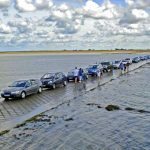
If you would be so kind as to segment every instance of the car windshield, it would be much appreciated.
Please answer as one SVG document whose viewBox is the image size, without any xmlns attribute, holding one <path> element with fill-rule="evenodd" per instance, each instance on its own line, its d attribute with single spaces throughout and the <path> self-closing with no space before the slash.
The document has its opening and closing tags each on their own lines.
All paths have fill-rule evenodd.
<svg viewBox="0 0 150 150">
<path fill-rule="evenodd" d="M 90 65 L 89 68 L 96 69 L 98 68 L 98 65 Z"/>
<path fill-rule="evenodd" d="M 25 81 L 16 81 L 11 85 L 8 87 L 25 87 L 26 83 Z"/>
<path fill-rule="evenodd" d="M 54 74 L 52 73 L 48 73 L 46 74 L 41 78 L 48 79 L 53 79 L 54 78 Z"/>
<path fill-rule="evenodd" d="M 74 73 L 75 72 L 71 71 L 69 72 L 68 73 L 69 77 L 70 76 L 74 74 Z"/>
<path fill-rule="evenodd" d="M 125 60 L 130 60 L 130 58 L 126 58 Z"/>
<path fill-rule="evenodd" d="M 110 62 L 103 62 L 100 64 L 105 65 L 110 65 Z"/>
<path fill-rule="evenodd" d="M 121 61 L 116 61 L 113 63 L 117 64 Z"/>
</svg>

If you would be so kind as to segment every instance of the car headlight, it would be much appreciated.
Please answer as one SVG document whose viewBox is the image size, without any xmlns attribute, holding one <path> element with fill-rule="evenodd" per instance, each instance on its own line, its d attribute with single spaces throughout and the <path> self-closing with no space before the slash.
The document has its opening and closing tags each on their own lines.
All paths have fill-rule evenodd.
<svg viewBox="0 0 150 150">
<path fill-rule="evenodd" d="M 20 94 L 20 91 L 13 91 L 15 92 L 11 92 L 11 94 Z"/>
</svg>

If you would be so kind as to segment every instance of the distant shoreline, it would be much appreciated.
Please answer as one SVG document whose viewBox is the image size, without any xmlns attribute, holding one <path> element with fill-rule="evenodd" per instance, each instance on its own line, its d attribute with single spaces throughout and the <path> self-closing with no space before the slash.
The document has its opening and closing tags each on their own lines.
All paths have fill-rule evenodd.
<svg viewBox="0 0 150 150">
<path fill-rule="evenodd" d="M 0 52 L 0 56 L 3 55 L 42 55 L 40 54 L 47 55 L 71 55 L 86 54 L 122 54 L 120 53 L 127 54 L 150 54 L 150 50 L 57 50 L 59 51 L 55 50 L 45 50 L 41 51 L 14 51 Z"/>
</svg>

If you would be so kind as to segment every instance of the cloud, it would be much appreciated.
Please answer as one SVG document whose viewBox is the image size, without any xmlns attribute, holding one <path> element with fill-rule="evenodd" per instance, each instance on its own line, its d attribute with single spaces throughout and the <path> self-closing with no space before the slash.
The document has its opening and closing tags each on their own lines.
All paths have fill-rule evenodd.
<svg viewBox="0 0 150 150">
<path fill-rule="evenodd" d="M 33 27 L 32 21 L 31 23 L 29 20 L 22 20 L 18 21 L 12 20 L 14 21 L 9 21 L 8 24 L 9 26 L 16 29 L 16 33 L 19 34 L 24 34 L 27 33 L 25 34 L 32 33 Z"/>
<path fill-rule="evenodd" d="M 125 0 L 125 1 L 130 7 L 137 8 L 149 8 L 150 6 L 150 1 L 148 0 Z"/>
<path fill-rule="evenodd" d="M 39 10 L 47 9 L 53 6 L 53 4 L 52 0 L 16 0 L 16 7 L 19 11 L 24 12 L 30 12 L 34 11 Z"/>
<path fill-rule="evenodd" d="M 35 9 L 37 8 L 33 5 L 32 1 L 26 0 L 16 0 L 16 7 L 19 11 L 24 12 L 28 12 L 37 10 Z"/>
<path fill-rule="evenodd" d="M 63 4 L 58 7 L 56 7 L 50 11 L 50 15 L 49 16 L 46 20 L 47 21 L 54 22 L 55 24 L 54 32 L 57 34 L 61 33 L 66 34 L 73 34 L 77 33 L 80 29 L 80 27 L 82 24 L 82 20 L 81 16 L 80 16 L 75 12 L 77 11 L 75 11 L 65 4 Z"/>
<path fill-rule="evenodd" d="M 149 14 L 145 11 L 141 9 L 133 9 L 125 13 L 123 17 L 121 19 L 119 23 L 122 24 L 134 24 L 149 18 Z"/>
<path fill-rule="evenodd" d="M 0 41 L 1 45 L 12 46 L 21 46 L 30 48 L 33 47 L 41 49 L 47 48 L 54 49 L 75 49 L 73 48 L 86 49 L 90 48 L 93 49 L 111 49 L 117 47 L 128 47 L 141 46 L 146 47 L 146 43 L 149 39 L 150 33 L 150 21 L 149 0 L 126 0 L 126 5 L 120 6 L 110 0 L 104 0 L 101 4 L 96 2 L 95 0 L 91 0 L 83 1 L 80 3 L 74 0 L 74 2 L 70 1 L 67 2 L 62 0 L 57 3 L 56 1 L 48 0 L 14 0 L 15 3 L 11 2 L 7 0 L 0 0 L 1 13 L 2 11 L 0 26 Z M 2 2 L 7 1 L 9 5 L 2 6 Z M 77 7 L 73 4 L 77 2 Z"/>
<path fill-rule="evenodd" d="M 10 26 L 6 25 L 1 22 L 0 23 L 0 33 L 3 34 L 10 34 L 12 32 Z"/>
<path fill-rule="evenodd" d="M 119 7 L 118 7 L 114 4 L 109 1 L 110 0 L 105 0 L 103 4 L 101 5 L 98 4 L 92 0 L 88 0 L 85 5 L 80 11 L 80 13 L 84 15 L 86 17 L 92 18 L 95 19 L 111 19 L 118 18 L 120 16 L 119 11 L 120 13 Z"/>
<path fill-rule="evenodd" d="M 11 2 L 10 0 L 0 0 L 0 8 L 5 8 L 9 6 L 10 6 Z"/>
<path fill-rule="evenodd" d="M 50 0 L 35 0 L 34 4 L 37 10 L 47 9 L 53 6 L 53 2 Z"/>
</svg>

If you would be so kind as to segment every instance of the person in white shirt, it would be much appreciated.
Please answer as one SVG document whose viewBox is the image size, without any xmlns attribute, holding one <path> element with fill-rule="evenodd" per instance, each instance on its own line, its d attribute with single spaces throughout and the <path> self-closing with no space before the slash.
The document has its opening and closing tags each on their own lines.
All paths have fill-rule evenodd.
<svg viewBox="0 0 150 150">
<path fill-rule="evenodd" d="M 75 67 L 74 72 L 75 83 L 77 83 L 78 78 L 79 74 L 79 69 L 76 68 L 78 67 Z"/>
</svg>

